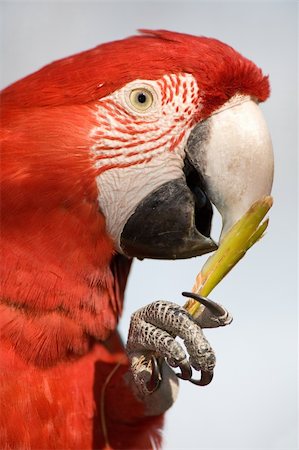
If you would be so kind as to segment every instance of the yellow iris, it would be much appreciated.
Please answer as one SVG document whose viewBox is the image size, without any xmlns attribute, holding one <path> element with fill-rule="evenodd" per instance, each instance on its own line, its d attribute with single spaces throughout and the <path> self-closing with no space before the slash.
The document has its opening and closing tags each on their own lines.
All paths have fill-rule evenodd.
<svg viewBox="0 0 299 450">
<path fill-rule="evenodd" d="M 140 111 L 145 111 L 150 108 L 153 102 L 153 96 L 151 92 L 149 90 L 145 89 L 133 89 L 129 97 L 131 105 L 137 110 Z"/>
</svg>

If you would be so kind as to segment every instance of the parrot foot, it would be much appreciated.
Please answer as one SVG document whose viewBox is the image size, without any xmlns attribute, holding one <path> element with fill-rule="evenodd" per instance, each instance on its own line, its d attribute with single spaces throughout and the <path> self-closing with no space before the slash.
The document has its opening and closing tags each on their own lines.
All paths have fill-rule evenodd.
<svg viewBox="0 0 299 450">
<path fill-rule="evenodd" d="M 188 380 L 194 384 L 204 386 L 211 382 L 216 359 L 212 348 L 202 332 L 202 328 L 228 325 L 232 320 L 231 316 L 223 307 L 212 301 L 190 293 L 184 293 L 183 295 L 194 298 L 202 303 L 205 307 L 201 315 L 195 319 L 182 307 L 174 303 L 166 301 L 156 301 L 140 309 L 132 315 L 127 345 L 127 352 L 131 362 L 131 370 L 137 389 L 142 396 L 149 395 L 158 389 L 163 379 L 163 372 L 165 363 L 172 368 L 180 368 L 180 373 L 176 374 L 180 379 Z M 192 375 L 192 368 L 201 372 L 201 380 L 193 380 Z M 182 346 L 175 338 L 180 337 L 185 345 L 189 358 Z"/>
</svg>

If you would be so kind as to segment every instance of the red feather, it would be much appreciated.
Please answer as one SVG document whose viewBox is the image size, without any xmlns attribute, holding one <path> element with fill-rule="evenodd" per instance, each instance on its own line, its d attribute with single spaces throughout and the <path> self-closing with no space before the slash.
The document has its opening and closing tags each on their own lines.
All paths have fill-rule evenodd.
<svg viewBox="0 0 299 450">
<path fill-rule="evenodd" d="M 87 104 L 105 96 L 129 82 L 135 79 L 157 79 L 168 73 L 190 73 L 194 75 L 205 97 L 205 106 L 204 115 L 208 115 L 211 111 L 220 106 L 236 93 L 251 95 L 263 102 L 269 95 L 269 86 L 268 77 L 263 76 L 262 71 L 252 62 L 241 55 L 229 46 L 215 39 L 204 37 L 199 37 L 162 30 L 156 31 L 140 30 L 145 34 L 101 45 L 95 48 L 55 62 L 9 87 L 4 90 L 2 100 L 4 105 L 8 104 L 24 108 L 32 106 L 49 106 Z"/>
</svg>

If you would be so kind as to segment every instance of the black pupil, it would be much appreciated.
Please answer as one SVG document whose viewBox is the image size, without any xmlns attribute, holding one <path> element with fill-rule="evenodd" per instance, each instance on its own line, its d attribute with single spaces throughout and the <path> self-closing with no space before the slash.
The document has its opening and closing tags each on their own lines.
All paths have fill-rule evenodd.
<svg viewBox="0 0 299 450">
<path fill-rule="evenodd" d="M 139 93 L 137 98 L 139 103 L 143 104 L 144 103 L 145 103 L 147 99 L 146 94 L 142 93 Z"/>
</svg>

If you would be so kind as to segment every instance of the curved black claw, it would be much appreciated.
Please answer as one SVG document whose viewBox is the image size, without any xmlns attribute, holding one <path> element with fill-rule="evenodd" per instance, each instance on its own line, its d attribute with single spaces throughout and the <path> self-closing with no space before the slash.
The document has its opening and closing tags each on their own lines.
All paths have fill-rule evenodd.
<svg viewBox="0 0 299 450">
<path fill-rule="evenodd" d="M 178 365 L 179 369 L 180 367 L 181 373 L 176 373 L 177 377 L 184 380 L 190 380 L 192 376 L 192 370 L 191 366 L 187 360 L 186 360 L 182 362 Z"/>
<path fill-rule="evenodd" d="M 153 355 L 152 354 L 151 359 L 152 372 L 150 380 L 146 383 L 146 387 L 149 392 L 150 393 L 151 393 L 155 392 L 158 388 L 161 382 L 162 378 L 159 365 L 157 360 L 155 356 Z"/>
<path fill-rule="evenodd" d="M 191 378 L 189 381 L 194 384 L 200 386 L 205 386 L 209 384 L 212 381 L 213 377 L 213 372 L 206 372 L 202 371 L 200 380 L 195 380 Z"/>
<path fill-rule="evenodd" d="M 182 292 L 183 297 L 188 297 L 193 299 L 199 302 L 205 306 L 213 315 L 217 317 L 221 317 L 226 314 L 226 311 L 222 306 L 211 300 L 194 293 L 186 292 Z"/>
</svg>

